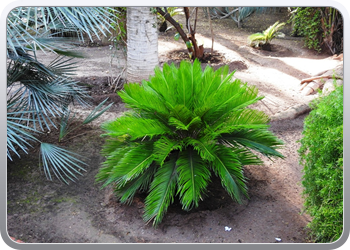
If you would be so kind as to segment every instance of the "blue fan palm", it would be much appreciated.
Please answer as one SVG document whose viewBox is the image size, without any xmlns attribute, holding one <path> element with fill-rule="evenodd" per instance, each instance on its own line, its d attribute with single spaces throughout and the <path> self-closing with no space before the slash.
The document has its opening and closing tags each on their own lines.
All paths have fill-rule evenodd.
<svg viewBox="0 0 350 250">
<path fill-rule="evenodd" d="M 59 57 L 47 66 L 39 62 L 36 56 L 36 49 L 47 50 L 60 54 L 72 56 L 77 56 L 77 54 L 65 49 L 67 43 L 62 44 L 60 39 L 52 37 L 51 29 L 63 30 L 68 27 L 79 34 L 86 33 L 91 39 L 93 34 L 98 35 L 105 32 L 106 28 L 111 27 L 111 20 L 106 8 L 98 7 L 20 7 L 14 9 L 8 14 L 7 21 L 7 85 L 8 89 L 7 98 L 7 156 L 11 161 L 13 154 L 20 156 L 20 151 L 27 153 L 32 141 L 39 141 L 35 135 L 41 130 L 57 127 L 51 118 L 64 116 L 69 112 L 67 108 L 70 103 L 75 102 L 88 106 L 89 100 L 86 90 L 69 77 L 75 71 L 75 64 L 64 57 Z M 41 142 L 40 151 L 40 158 L 48 179 L 52 179 L 49 171 L 53 171 L 54 175 L 67 183 L 66 178 L 73 181 L 76 177 L 73 172 L 81 174 L 76 169 L 81 167 L 77 164 L 85 164 L 79 160 L 77 155 L 57 146 Z M 98 113 L 96 108 L 86 121 L 91 121 L 95 119 L 110 106 Z"/>
</svg>

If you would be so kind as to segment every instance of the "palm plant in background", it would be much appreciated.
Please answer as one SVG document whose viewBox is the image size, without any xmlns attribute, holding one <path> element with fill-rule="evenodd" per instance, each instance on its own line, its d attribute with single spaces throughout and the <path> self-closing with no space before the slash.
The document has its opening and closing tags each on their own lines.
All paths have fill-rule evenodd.
<svg viewBox="0 0 350 250">
<path fill-rule="evenodd" d="M 160 223 L 168 207 L 174 200 L 177 195 L 185 211 L 198 206 L 204 195 L 212 174 L 217 175 L 221 180 L 222 185 L 233 199 L 240 203 L 247 194 L 246 178 L 243 173 L 243 166 L 263 163 L 251 150 L 269 157 L 283 157 L 277 150 L 283 143 L 268 130 L 268 117 L 264 112 L 246 108 L 264 97 L 258 97 L 258 88 L 243 83 L 238 79 L 234 79 L 227 66 L 214 71 L 209 65 L 203 72 L 199 61 L 195 60 L 193 64 L 184 60 L 178 68 L 174 65 L 164 64 L 163 70 L 155 69 L 155 75 L 140 85 L 136 83 L 128 83 L 119 94 L 131 110 L 123 116 L 115 120 L 104 123 L 102 127 L 107 138 L 102 152 L 107 158 L 95 179 L 103 184 L 103 188 L 113 184 L 117 196 L 124 203 L 132 202 L 133 197 L 138 190 L 149 192 L 145 200 L 144 220 L 148 222 L 153 221 L 153 225 Z"/>
<path fill-rule="evenodd" d="M 209 7 L 209 13 L 208 13 L 207 8 L 203 8 L 204 12 L 206 16 L 209 14 L 212 19 L 222 19 L 230 17 L 232 19 L 236 22 L 238 27 L 242 27 L 243 22 L 253 14 L 255 13 L 258 14 L 270 12 L 275 11 L 279 8 L 277 7 Z"/>
<path fill-rule="evenodd" d="M 282 33 L 277 31 L 285 25 L 285 23 L 279 23 L 279 20 L 272 25 L 264 31 L 261 33 L 256 33 L 249 36 L 248 38 L 250 42 L 250 46 L 257 48 L 261 48 L 266 50 L 270 50 L 270 44 L 272 40 L 276 37 L 282 37 L 285 35 Z"/>
<path fill-rule="evenodd" d="M 37 57 L 37 50 L 47 51 L 66 56 L 78 56 L 78 54 L 68 50 L 70 39 L 57 37 L 58 33 L 68 32 L 76 34 L 79 39 L 84 39 L 83 33 L 91 39 L 95 36 L 103 35 L 109 26 L 111 21 L 105 8 L 96 7 L 92 8 L 66 7 L 19 7 L 12 10 L 7 16 L 7 157 L 13 161 L 13 155 L 20 157 L 20 151 L 27 153 L 33 142 L 40 142 L 40 158 L 47 178 L 52 179 L 51 172 L 57 177 L 67 183 L 65 177 L 73 181 L 76 176 L 77 171 L 83 163 L 76 154 L 60 147 L 50 144 L 41 142 L 37 138 L 36 134 L 42 131 L 49 130 L 53 127 L 58 128 L 54 118 L 64 118 L 69 114 L 69 105 L 73 103 L 89 106 L 89 97 L 86 91 L 75 81 L 71 77 L 75 69 L 75 65 L 70 58 L 60 56 L 48 65 L 41 64 Z M 101 115 L 107 108 L 97 113 L 98 106 L 86 120 L 91 121 Z M 67 132 L 62 128 L 68 120 L 62 119 L 61 130 Z"/>
</svg>

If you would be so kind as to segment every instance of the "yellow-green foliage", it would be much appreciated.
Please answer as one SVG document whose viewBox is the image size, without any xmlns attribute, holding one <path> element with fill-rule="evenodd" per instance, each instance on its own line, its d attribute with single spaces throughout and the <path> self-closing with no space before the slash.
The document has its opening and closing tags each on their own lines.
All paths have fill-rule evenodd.
<svg viewBox="0 0 350 250">
<path fill-rule="evenodd" d="M 279 23 L 279 21 L 276 22 L 276 23 L 272 25 L 264 31 L 261 33 L 257 33 L 253 34 L 248 37 L 250 44 L 250 46 L 255 47 L 260 47 L 266 44 L 270 44 L 273 38 L 274 38 L 277 36 L 282 36 L 284 35 L 280 32 L 277 31 L 285 25 L 285 23 Z"/>
</svg>

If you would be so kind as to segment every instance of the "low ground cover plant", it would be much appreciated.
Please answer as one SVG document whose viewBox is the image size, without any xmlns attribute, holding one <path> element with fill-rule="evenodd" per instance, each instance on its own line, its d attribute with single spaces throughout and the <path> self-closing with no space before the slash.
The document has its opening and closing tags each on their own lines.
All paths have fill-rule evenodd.
<svg viewBox="0 0 350 250">
<path fill-rule="evenodd" d="M 137 191 L 148 192 L 145 202 L 144 219 L 148 223 L 153 220 L 155 226 L 160 223 L 169 206 L 175 198 L 179 199 L 184 210 L 189 210 L 199 205 L 199 201 L 205 198 L 206 188 L 213 174 L 219 177 L 222 185 L 232 198 L 239 203 L 248 196 L 245 176 L 243 170 L 244 165 L 262 164 L 262 160 L 255 155 L 254 151 L 269 157 L 284 157 L 277 151 L 283 143 L 268 128 L 269 118 L 264 112 L 248 108 L 248 106 L 262 99 L 258 94 L 258 89 L 233 77 L 234 72 L 230 73 L 227 66 L 214 70 L 208 66 L 203 70 L 199 61 L 195 60 L 193 64 L 183 60 L 179 66 L 164 64 L 163 69 L 155 68 L 155 75 L 141 85 L 137 83 L 127 83 L 119 94 L 130 110 L 121 117 L 103 124 L 101 128 L 105 131 L 106 141 L 102 153 L 107 158 L 96 177 L 97 181 L 103 183 L 103 187 L 113 185 L 117 196 L 121 202 L 130 203 Z"/>
<path fill-rule="evenodd" d="M 311 236 L 314 241 L 319 242 L 331 242 L 335 241 L 341 236 L 343 229 L 343 87 L 341 86 L 327 96 L 323 97 L 315 101 L 311 106 L 313 110 L 305 120 L 303 135 L 299 151 L 301 158 L 301 163 L 304 167 L 303 171 L 304 173 L 302 183 L 304 187 L 305 207 L 305 211 L 312 216 L 312 220 L 308 226 L 311 230 Z"/>
</svg>

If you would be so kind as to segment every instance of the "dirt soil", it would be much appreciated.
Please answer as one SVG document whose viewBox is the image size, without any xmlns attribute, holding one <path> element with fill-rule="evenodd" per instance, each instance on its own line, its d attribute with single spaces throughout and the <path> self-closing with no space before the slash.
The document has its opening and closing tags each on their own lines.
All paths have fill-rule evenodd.
<svg viewBox="0 0 350 250">
<path fill-rule="evenodd" d="M 65 141 L 57 143 L 57 131 L 45 132 L 40 139 L 46 142 L 52 142 L 65 146 L 84 157 L 86 171 L 77 182 L 67 185 L 56 180 L 46 180 L 44 173 L 38 165 L 38 151 L 37 146 L 27 155 L 8 163 L 7 196 L 7 227 L 9 235 L 28 243 L 208 243 L 308 243 L 306 226 L 310 219 L 307 215 L 302 213 L 303 205 L 301 180 L 302 176 L 302 167 L 299 163 L 298 153 L 305 114 L 292 119 L 274 120 L 270 121 L 271 129 L 286 144 L 281 151 L 285 158 L 271 161 L 265 157 L 263 166 L 246 166 L 245 171 L 248 181 L 250 199 L 241 206 L 233 202 L 223 190 L 218 180 L 214 179 L 209 188 L 208 196 L 197 209 L 185 213 L 176 202 L 169 209 L 161 224 L 156 228 L 145 224 L 142 219 L 144 194 L 137 195 L 131 205 L 124 205 L 118 202 L 110 188 L 102 189 L 94 180 L 104 158 L 99 154 L 105 139 L 100 137 L 101 131 L 99 127 L 102 122 L 120 116 L 126 109 L 111 84 L 122 71 L 125 63 L 121 50 L 114 50 L 107 46 L 89 46 L 76 48 L 86 54 L 87 58 L 79 60 L 79 65 L 75 78 L 88 87 L 95 104 L 109 97 L 114 103 L 113 107 L 96 122 L 73 135 L 69 135 Z M 215 38 L 214 45 L 215 60 L 207 63 L 216 68 L 225 64 L 229 65 L 231 70 L 236 70 L 235 76 L 250 84 L 256 85 L 265 99 L 253 107 L 264 111 L 272 117 L 276 114 L 296 105 L 308 103 L 318 95 L 302 96 L 299 91 L 301 79 L 313 76 L 322 71 L 334 68 L 340 63 L 326 53 L 318 54 L 303 47 L 301 38 L 289 37 L 291 29 L 289 24 L 283 28 L 286 38 L 272 40 L 272 51 L 256 50 L 247 45 L 247 38 L 250 34 L 264 30 L 276 21 L 285 21 L 289 18 L 285 12 L 277 12 L 270 14 L 264 14 L 253 16 L 238 29 L 232 19 L 213 20 Z M 166 62 L 177 62 L 186 55 L 183 42 L 173 40 L 175 31 L 171 30 L 164 34 L 159 34 L 159 51 L 160 65 Z M 201 12 L 200 21 L 197 25 L 197 40 L 203 40 L 207 53 L 210 53 L 211 35 L 208 22 Z M 90 110 L 77 108 L 78 116 L 85 117 Z M 52 54 L 40 57 L 48 61 L 53 59 Z M 231 228 L 226 232 L 225 227 Z"/>
</svg>

